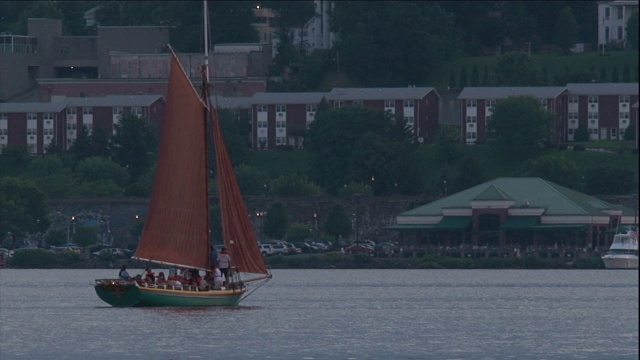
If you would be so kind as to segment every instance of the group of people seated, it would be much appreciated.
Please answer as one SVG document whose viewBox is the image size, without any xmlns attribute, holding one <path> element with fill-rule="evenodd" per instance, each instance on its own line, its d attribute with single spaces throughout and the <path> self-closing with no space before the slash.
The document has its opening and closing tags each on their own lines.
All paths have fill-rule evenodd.
<svg viewBox="0 0 640 360">
<path fill-rule="evenodd" d="M 180 287 L 188 285 L 198 287 L 199 290 L 220 290 L 223 285 L 224 279 L 220 270 L 215 266 L 202 277 L 199 270 L 195 269 L 180 269 L 180 274 L 178 274 L 178 269 L 171 269 L 167 278 L 163 272 L 159 272 L 157 276 L 148 266 L 144 273 L 133 278 L 130 277 L 124 265 L 120 271 L 119 275 L 120 279 L 130 280 L 134 280 L 139 284 L 145 283 L 148 284 L 156 284 L 160 285 L 164 284 L 175 287 Z"/>
</svg>

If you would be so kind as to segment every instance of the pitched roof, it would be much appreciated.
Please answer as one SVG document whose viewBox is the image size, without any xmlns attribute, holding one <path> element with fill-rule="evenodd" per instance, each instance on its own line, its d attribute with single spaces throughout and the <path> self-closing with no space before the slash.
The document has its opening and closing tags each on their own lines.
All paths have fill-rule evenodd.
<svg viewBox="0 0 640 360">
<path fill-rule="evenodd" d="M 465 87 L 459 95 L 457 99 L 498 99 L 507 98 L 513 96 L 518 96 L 529 95 L 539 99 L 551 99 L 559 96 L 567 89 L 564 87 Z"/>
<path fill-rule="evenodd" d="M 251 97 L 229 97 L 215 96 L 211 96 L 211 101 L 213 105 L 221 109 L 250 109 L 252 104 Z"/>
<path fill-rule="evenodd" d="M 403 87 L 401 88 L 333 88 L 329 94 L 327 100 L 393 100 L 416 99 L 420 99 L 436 89 L 432 87 Z"/>
<path fill-rule="evenodd" d="M 398 216 L 433 216 L 442 215 L 442 208 L 470 208 L 470 200 L 476 200 L 480 198 L 486 200 L 495 200 L 494 196 L 503 196 L 513 200 L 518 204 L 528 202 L 530 207 L 546 209 L 544 215 L 578 215 L 597 216 L 606 215 L 605 210 L 620 209 L 620 207 L 540 178 L 530 177 L 523 177 L 517 178 L 505 177 L 492 180 L 402 213 Z M 633 214 L 633 210 L 623 207 L 623 212 L 627 214 Z"/>
<path fill-rule="evenodd" d="M 506 194 L 501 190 L 497 188 L 493 185 L 489 187 L 474 198 L 472 199 L 475 200 L 513 200 L 510 196 Z"/>
<path fill-rule="evenodd" d="M 566 86 L 569 94 L 582 95 L 638 95 L 639 91 L 638 89 L 639 83 L 570 83 Z"/>
<path fill-rule="evenodd" d="M 258 92 L 260 93 L 255 93 L 251 99 L 252 104 L 256 105 L 261 104 L 319 104 L 323 97 L 327 97 L 328 93 L 320 92 L 302 92 L 280 93 L 272 93 Z"/>
<path fill-rule="evenodd" d="M 158 100 L 164 98 L 160 95 L 108 95 L 104 97 L 68 97 L 60 101 L 69 106 L 113 107 L 114 106 L 148 106 Z"/>
<path fill-rule="evenodd" d="M 66 108 L 67 105 L 64 103 L 0 103 L 0 113 L 30 113 L 53 112 L 59 112 Z"/>
</svg>

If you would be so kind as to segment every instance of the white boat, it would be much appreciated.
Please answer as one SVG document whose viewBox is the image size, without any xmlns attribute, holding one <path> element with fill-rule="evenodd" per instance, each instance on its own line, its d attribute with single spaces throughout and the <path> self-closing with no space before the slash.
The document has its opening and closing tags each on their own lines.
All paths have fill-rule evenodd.
<svg viewBox="0 0 640 360">
<path fill-rule="evenodd" d="M 604 264 L 607 269 L 638 269 L 638 254 L 639 250 L 638 243 L 638 234 L 636 229 L 630 230 L 624 233 L 615 234 L 611 245 L 608 252 L 602 257 Z"/>
</svg>

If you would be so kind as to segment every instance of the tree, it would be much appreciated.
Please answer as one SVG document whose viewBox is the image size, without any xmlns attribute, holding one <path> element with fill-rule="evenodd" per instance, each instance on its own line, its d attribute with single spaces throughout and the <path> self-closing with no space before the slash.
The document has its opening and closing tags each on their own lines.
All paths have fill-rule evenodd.
<svg viewBox="0 0 640 360">
<path fill-rule="evenodd" d="M 612 83 L 616 83 L 620 82 L 619 73 L 618 75 L 618 70 L 617 66 L 614 66 L 613 68 L 611 81 Z"/>
<path fill-rule="evenodd" d="M 638 31 L 639 23 L 639 15 L 638 11 L 634 11 L 631 15 L 627 21 L 626 28 L 626 41 L 629 47 L 635 50 L 639 50 L 639 35 L 638 37 L 639 29 Z"/>
<path fill-rule="evenodd" d="M 452 193 L 464 190 L 487 181 L 484 170 L 472 156 L 467 155 L 462 159 L 459 171 L 456 177 L 453 178 L 449 193 Z"/>
<path fill-rule="evenodd" d="M 242 194 L 247 195 L 264 195 L 265 188 L 264 190 L 265 181 L 268 177 L 268 174 L 264 171 L 261 170 L 256 167 L 243 164 L 239 166 L 235 169 L 237 179 L 239 183 Z"/>
<path fill-rule="evenodd" d="M 77 136 L 75 140 L 71 146 L 69 150 L 75 157 L 76 161 L 80 161 L 93 155 L 89 131 L 86 126 L 82 126 L 77 132 Z"/>
<path fill-rule="evenodd" d="M 588 129 L 584 126 L 579 126 L 574 132 L 574 141 L 579 142 L 584 142 L 589 141 L 590 136 L 589 133 Z"/>
<path fill-rule="evenodd" d="M 28 171 L 28 175 L 47 196 L 49 198 L 62 198 L 73 194 L 76 187 L 76 180 L 74 179 L 72 170 L 65 166 L 61 158 L 56 155 L 47 155 L 34 158 L 29 166 Z"/>
<path fill-rule="evenodd" d="M 504 99 L 497 103 L 493 111 L 492 120 L 487 127 L 487 137 L 491 143 L 499 149 L 505 157 L 519 158 L 526 155 L 531 155 L 545 143 L 549 138 L 553 115 L 541 107 L 539 102 L 536 98 L 529 96 L 517 96 Z"/>
<path fill-rule="evenodd" d="M 66 235 L 64 231 L 60 230 L 52 230 L 47 233 L 47 234 L 45 238 L 45 243 L 49 246 L 60 246 L 66 243 Z"/>
<path fill-rule="evenodd" d="M 538 84 L 538 75 L 537 70 L 533 64 L 530 56 L 523 52 L 510 52 L 500 56 L 496 68 L 497 81 L 499 86 L 534 86 Z"/>
<path fill-rule="evenodd" d="M 448 90 L 449 89 L 453 90 L 457 88 L 457 85 L 455 76 L 455 72 L 454 70 L 450 70 L 448 86 Z"/>
<path fill-rule="evenodd" d="M 272 185 L 271 193 L 278 196 L 313 196 L 320 193 L 320 188 L 307 179 L 307 175 L 300 173 L 290 174 L 282 175 L 275 180 Z"/>
<path fill-rule="evenodd" d="M 463 66 L 461 70 L 461 73 L 459 83 L 459 88 L 462 89 L 463 89 L 468 86 L 468 79 L 466 67 Z"/>
<path fill-rule="evenodd" d="M 335 204 L 332 208 L 330 212 L 324 225 L 324 231 L 328 234 L 334 236 L 336 243 L 341 237 L 345 238 L 350 235 L 352 230 L 352 226 L 349 215 L 344 207 L 339 204 Z"/>
<path fill-rule="evenodd" d="M 450 162 L 456 160 L 460 155 L 460 147 L 459 149 L 460 139 L 459 130 L 451 126 L 442 126 L 436 133 L 434 137 L 434 146 L 439 160 L 443 162 Z"/>
<path fill-rule="evenodd" d="M 470 83 L 470 84 L 472 87 L 476 87 L 480 85 L 479 74 L 479 72 L 477 64 L 474 64 L 472 68 Z"/>
<path fill-rule="evenodd" d="M 291 241 L 303 241 L 309 238 L 313 233 L 313 227 L 310 225 L 296 222 L 296 223 L 291 224 L 287 232 L 286 238 Z"/>
<path fill-rule="evenodd" d="M 84 226 L 80 226 L 75 229 L 74 240 L 75 244 L 82 247 L 87 247 L 96 244 L 98 240 L 98 236 L 97 231 L 95 227 Z"/>
<path fill-rule="evenodd" d="M 267 212 L 266 218 L 264 222 L 264 233 L 269 237 L 275 239 L 281 239 L 285 236 L 287 228 L 287 218 L 286 218 L 284 206 L 282 202 L 274 202 L 269 208 Z"/>
<path fill-rule="evenodd" d="M 130 175 L 130 181 L 133 182 L 137 181 L 140 175 L 153 164 L 150 154 L 155 153 L 158 147 L 158 142 L 156 132 L 151 123 L 145 118 L 139 117 L 132 115 L 125 115 L 115 126 L 115 134 L 113 138 L 114 154 L 114 159 L 121 165 L 126 168 Z"/>
<path fill-rule="evenodd" d="M 577 41 L 577 28 L 578 28 L 576 20 L 570 7 L 566 6 L 560 11 L 555 28 L 555 34 L 553 40 L 555 45 L 562 49 L 566 54 L 570 53 L 570 48 L 572 48 Z"/>
<path fill-rule="evenodd" d="M 635 178 L 634 173 L 631 169 L 623 169 L 609 165 L 605 165 L 586 169 L 585 179 L 587 191 L 590 194 L 604 195 L 615 194 L 619 195 L 624 194 L 628 194 L 632 192 L 637 192 L 638 184 L 629 180 Z"/>
<path fill-rule="evenodd" d="M 111 180 L 116 185 L 123 188 L 128 184 L 129 177 L 126 169 L 109 159 L 95 156 L 86 159 L 79 163 L 75 173 L 80 182 L 88 182 L 100 180 Z"/>
<path fill-rule="evenodd" d="M 50 223 L 48 216 L 49 211 L 45 199 L 44 193 L 31 181 L 14 177 L 4 177 L 0 179 L 0 234 L 4 235 L 10 232 L 15 236 L 21 236 L 27 233 L 32 233 L 43 232 L 49 227 Z"/>
<path fill-rule="evenodd" d="M 572 189 L 579 190 L 583 189 L 584 185 L 582 182 L 582 173 L 576 163 L 562 156 L 548 155 L 529 161 L 527 165 L 526 176 L 542 178 Z"/>
<path fill-rule="evenodd" d="M 340 56 L 341 67 L 345 69 L 350 79 L 369 85 L 399 85 L 414 84 L 425 80 L 428 75 L 438 70 L 445 61 L 451 58 L 459 46 L 452 16 L 444 11 L 439 4 L 432 2 L 372 2 L 364 6 L 358 1 L 340 1 L 335 3 L 332 15 L 332 28 L 338 35 L 339 41 L 335 47 Z M 391 68 L 386 64 L 395 64 Z"/>
<path fill-rule="evenodd" d="M 624 134 L 624 140 L 628 141 L 632 141 L 636 139 L 636 126 L 633 124 L 631 124 L 625 129 Z"/>
</svg>

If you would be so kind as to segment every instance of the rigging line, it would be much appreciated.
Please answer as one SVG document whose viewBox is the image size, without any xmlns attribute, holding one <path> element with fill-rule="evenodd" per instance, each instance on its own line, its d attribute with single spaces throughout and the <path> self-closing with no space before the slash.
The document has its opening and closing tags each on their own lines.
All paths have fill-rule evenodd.
<svg viewBox="0 0 640 360">
<path fill-rule="evenodd" d="M 238 304 L 245 299 L 254 292 L 268 282 L 271 278 L 271 277 L 264 279 L 264 281 L 263 281 L 254 287 L 252 287 L 252 290 L 245 293 L 245 295 L 241 297 L 238 301 Z"/>
</svg>

